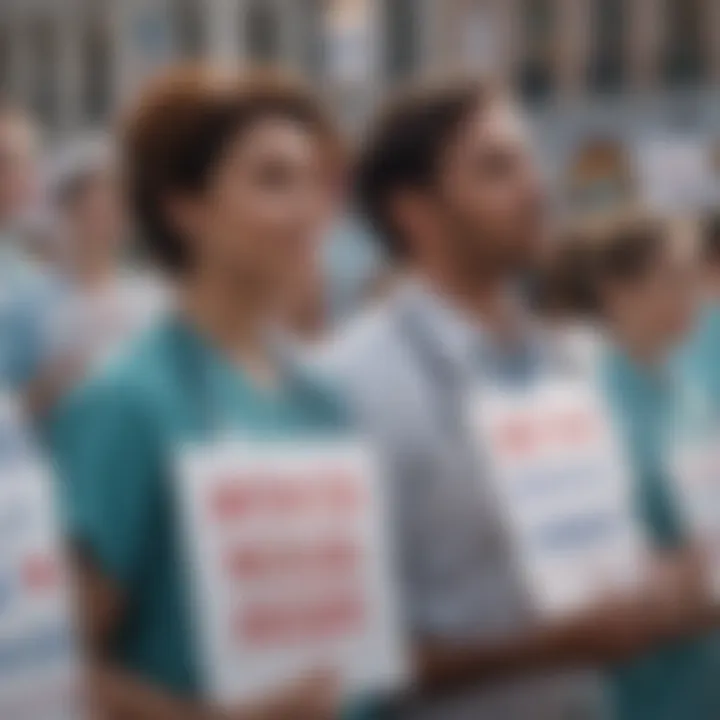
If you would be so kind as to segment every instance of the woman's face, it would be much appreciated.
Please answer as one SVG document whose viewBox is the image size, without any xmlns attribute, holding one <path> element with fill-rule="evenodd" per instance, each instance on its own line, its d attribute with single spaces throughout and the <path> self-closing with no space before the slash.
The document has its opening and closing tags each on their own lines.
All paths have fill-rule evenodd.
<svg viewBox="0 0 720 720">
<path fill-rule="evenodd" d="M 316 245 L 327 209 L 327 187 L 323 175 L 323 155 L 320 141 L 306 128 L 290 119 L 263 119 L 238 135 L 230 144 L 201 197 L 192 203 L 190 236 L 198 239 L 192 251 L 197 264 L 221 273 L 229 273 L 240 282 L 256 282 L 262 287 L 277 287 L 291 279 L 294 274 L 305 272 L 314 261 Z"/>
</svg>

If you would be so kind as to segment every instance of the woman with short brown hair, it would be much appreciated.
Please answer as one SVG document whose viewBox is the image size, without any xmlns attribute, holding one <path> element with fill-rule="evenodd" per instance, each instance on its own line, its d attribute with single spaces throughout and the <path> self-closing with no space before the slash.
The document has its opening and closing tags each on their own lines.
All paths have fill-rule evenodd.
<svg viewBox="0 0 720 720">
<path fill-rule="evenodd" d="M 187 610 L 189 590 L 180 552 L 172 489 L 176 447 L 198 443 L 217 432 L 235 431 L 249 438 L 299 438 L 336 433 L 344 425 L 332 399 L 279 358 L 267 335 L 282 311 L 284 290 L 294 275 L 312 262 L 318 221 L 324 210 L 323 166 L 334 135 L 315 99 L 298 85 L 282 77 L 222 74 L 207 68 L 173 70 L 148 87 L 124 123 L 122 138 L 128 196 L 143 245 L 177 291 L 177 307 L 124 357 L 71 398 L 54 428 L 53 439 L 82 583 L 86 624 L 99 671 L 102 700 L 112 716 L 178 720 L 216 718 L 216 712 L 199 701 L 200 677 Z M 321 675 L 304 680 L 253 708 L 242 708 L 221 716 L 240 719 L 329 718 L 334 714 L 334 691 L 330 679 Z"/>
</svg>

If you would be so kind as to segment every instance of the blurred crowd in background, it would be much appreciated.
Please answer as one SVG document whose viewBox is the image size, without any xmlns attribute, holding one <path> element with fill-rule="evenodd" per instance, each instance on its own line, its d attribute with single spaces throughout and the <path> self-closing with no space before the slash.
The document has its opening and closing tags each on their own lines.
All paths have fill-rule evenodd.
<svg viewBox="0 0 720 720">
<path fill-rule="evenodd" d="M 703 446 L 711 456 L 720 422 L 720 1 L 704 0 L 0 0 L 0 374 L 4 388 L 23 409 L 35 446 L 52 459 L 77 583 L 93 696 L 101 717 L 144 720 L 324 720 L 344 716 L 453 720 L 714 720 L 720 717 L 720 609 L 711 547 L 699 549 L 687 509 L 677 497 L 670 448 Z M 318 674 L 235 711 L 205 705 L 182 607 L 177 543 L 164 489 L 172 448 L 191 437 L 199 441 L 217 417 L 253 438 L 305 438 L 361 430 L 380 450 L 392 489 L 390 537 L 398 545 L 401 616 L 414 655 L 412 691 L 343 706 L 331 678 Z M 636 521 L 652 555 L 640 589 L 599 603 L 570 621 L 537 627 L 517 588 L 500 512 L 467 478 L 488 472 L 472 459 L 460 407 L 478 386 L 522 388 L 569 367 L 599 389 L 628 457 Z M 264 344 L 269 317 L 282 336 L 283 363 Z M 309 376 L 284 375 L 286 343 Z"/>
</svg>

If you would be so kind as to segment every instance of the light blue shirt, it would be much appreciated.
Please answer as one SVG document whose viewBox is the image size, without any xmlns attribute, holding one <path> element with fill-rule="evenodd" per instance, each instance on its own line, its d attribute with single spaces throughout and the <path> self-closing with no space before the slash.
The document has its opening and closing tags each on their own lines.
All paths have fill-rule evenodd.
<svg viewBox="0 0 720 720">
<path fill-rule="evenodd" d="M 514 564 L 504 526 L 464 422 L 465 401 L 482 384 L 531 382 L 560 368 L 534 329 L 524 333 L 514 353 L 501 352 L 484 334 L 419 285 L 410 285 L 330 347 L 322 362 L 334 376 L 362 427 L 374 437 L 383 457 L 390 484 L 407 619 L 415 636 L 461 642 L 471 639 L 494 639 L 522 632 L 534 617 Z M 403 709 L 402 717 L 466 720 L 556 720 L 605 717 L 601 683 L 595 673 L 582 671 L 525 677 L 481 690 L 464 692 L 438 702 L 421 702 Z"/>
<path fill-rule="evenodd" d="M 51 323 L 52 309 L 64 292 L 64 284 L 50 273 L 45 271 L 23 256 L 9 240 L 0 240 L 0 377 L 6 385 L 16 390 L 22 390 L 36 375 L 50 351 Z"/>
</svg>

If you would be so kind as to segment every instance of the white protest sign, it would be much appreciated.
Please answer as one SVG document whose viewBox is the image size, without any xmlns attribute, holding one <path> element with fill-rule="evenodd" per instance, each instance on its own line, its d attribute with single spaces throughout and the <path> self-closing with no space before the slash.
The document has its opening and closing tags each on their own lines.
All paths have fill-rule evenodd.
<svg viewBox="0 0 720 720">
<path fill-rule="evenodd" d="M 604 409 L 592 387 L 584 382 L 547 381 L 530 388 L 478 394 L 471 411 L 472 429 L 483 452 L 494 491 L 505 518 L 518 563 L 538 615 L 553 616 L 579 611 L 611 592 L 629 588 L 636 582 L 642 566 L 643 542 L 633 516 L 630 479 L 622 453 Z"/>
<path fill-rule="evenodd" d="M 179 482 L 185 534 L 190 556 L 197 622 L 209 698 L 223 705 L 253 700 L 318 669 L 336 668 L 349 696 L 392 690 L 405 681 L 407 667 L 390 564 L 380 477 L 370 451 L 355 443 L 246 443 L 229 441 L 182 453 Z"/>
<path fill-rule="evenodd" d="M 55 513 L 51 480 L 44 466 L 34 454 L 15 407 L 7 397 L 0 396 L 0 717 L 4 720 L 77 720 L 84 715 L 82 708 L 81 670 L 74 629 L 69 579 L 61 549 L 60 535 Z"/>
</svg>

